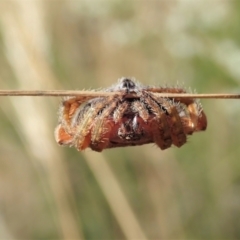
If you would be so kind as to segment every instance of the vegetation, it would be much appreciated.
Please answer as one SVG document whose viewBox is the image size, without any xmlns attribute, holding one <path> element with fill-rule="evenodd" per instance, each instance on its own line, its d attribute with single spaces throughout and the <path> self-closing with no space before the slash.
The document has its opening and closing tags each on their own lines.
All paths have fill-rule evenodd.
<svg viewBox="0 0 240 240">
<path fill-rule="evenodd" d="M 180 149 L 173 147 L 163 152 L 154 145 L 107 150 L 102 153 L 95 153 L 89 150 L 81 153 L 72 148 L 61 148 L 55 142 L 53 134 L 57 121 L 58 98 L 28 97 L 1 97 L 0 113 L 0 239 L 7 239 L 201 239 L 240 239 L 240 151 L 239 147 L 240 137 L 240 102 L 236 100 L 203 100 L 202 104 L 208 117 L 208 129 L 204 132 L 195 134 L 189 138 L 189 142 Z M 2 0 L 0 4 L 0 89 L 85 89 L 107 87 L 123 76 L 134 76 L 144 84 L 155 85 L 174 85 L 178 82 L 195 89 L 200 93 L 215 92 L 240 92 L 240 41 L 239 22 L 240 10 L 238 1 L 140 1 L 134 0 L 122 1 L 118 0 L 44 1 Z"/>
</svg>

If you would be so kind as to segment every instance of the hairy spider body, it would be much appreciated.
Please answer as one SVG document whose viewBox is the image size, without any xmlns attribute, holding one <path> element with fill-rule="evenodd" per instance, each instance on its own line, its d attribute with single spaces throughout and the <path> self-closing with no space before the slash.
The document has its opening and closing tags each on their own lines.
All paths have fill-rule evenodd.
<svg viewBox="0 0 240 240">
<path fill-rule="evenodd" d="M 79 96 L 73 97 L 69 97 L 63 101 L 60 108 L 59 123 L 55 131 L 55 137 L 57 142 L 61 145 L 75 146 L 79 150 L 83 150 L 89 147 L 93 150 L 100 152 L 105 149 L 109 148 L 141 145 L 149 143 L 154 143 L 163 150 L 173 145 L 180 147 L 186 143 L 187 139 L 187 135 L 191 135 L 193 132 L 205 130 L 207 126 L 207 120 L 199 102 L 192 98 L 184 98 L 174 99 L 160 96 L 160 93 L 187 93 L 181 88 L 156 88 L 144 86 L 129 78 L 121 78 L 117 84 L 107 89 L 106 92 L 114 92 L 114 94 L 109 96 L 91 97 L 85 97 Z"/>
</svg>

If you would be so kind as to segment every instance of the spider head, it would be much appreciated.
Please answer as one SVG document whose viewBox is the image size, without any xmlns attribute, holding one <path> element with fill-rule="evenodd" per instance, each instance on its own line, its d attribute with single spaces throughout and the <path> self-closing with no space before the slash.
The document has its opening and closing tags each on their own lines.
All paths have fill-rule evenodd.
<svg viewBox="0 0 240 240">
<path fill-rule="evenodd" d="M 138 89 L 137 88 L 135 81 L 130 78 L 128 78 L 124 77 L 120 79 L 119 84 L 119 89 L 122 90 L 126 91 L 127 93 L 134 92 Z"/>
<path fill-rule="evenodd" d="M 129 91 L 130 90 L 135 88 L 136 86 L 137 85 L 133 82 L 134 81 L 128 78 L 122 78 L 120 83 L 120 87 L 121 89 L 125 89 Z"/>
<path fill-rule="evenodd" d="M 119 79 L 117 84 L 112 86 L 113 87 L 108 88 L 107 91 L 121 91 L 127 93 L 134 93 L 138 92 L 141 88 L 142 87 L 141 84 L 136 81 L 135 80 L 135 79 L 127 77 L 123 77 Z"/>
</svg>

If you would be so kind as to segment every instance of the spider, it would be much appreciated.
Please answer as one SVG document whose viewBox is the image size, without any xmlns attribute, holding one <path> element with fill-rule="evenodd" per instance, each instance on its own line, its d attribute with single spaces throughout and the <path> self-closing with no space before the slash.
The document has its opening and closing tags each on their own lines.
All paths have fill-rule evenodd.
<svg viewBox="0 0 240 240">
<path fill-rule="evenodd" d="M 75 146 L 80 151 L 88 148 L 100 152 L 105 149 L 109 148 L 141 145 L 149 143 L 154 143 L 162 150 L 169 148 L 172 144 L 179 147 L 185 144 L 187 140 L 187 135 L 191 135 L 194 132 L 206 130 L 207 124 L 207 119 L 199 102 L 193 98 L 179 98 L 161 97 L 160 93 L 186 93 L 185 89 L 179 88 L 159 87 L 159 88 L 143 85 L 131 78 L 124 77 L 119 79 L 118 83 L 104 90 L 113 93 L 108 96 L 78 96 L 68 97 L 62 101 L 59 112 L 59 123 L 55 131 L 55 138 L 58 144 L 63 145 Z"/>
</svg>

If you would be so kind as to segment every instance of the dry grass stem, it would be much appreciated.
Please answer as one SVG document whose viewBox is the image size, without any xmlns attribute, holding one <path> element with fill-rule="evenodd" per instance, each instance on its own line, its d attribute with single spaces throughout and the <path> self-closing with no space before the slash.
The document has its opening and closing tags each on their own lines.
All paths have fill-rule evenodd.
<svg viewBox="0 0 240 240">
<path fill-rule="evenodd" d="M 95 97 L 102 97 L 111 96 L 117 94 L 118 94 L 118 92 L 114 92 L 94 91 L 87 91 L 81 90 L 83 91 L 73 90 L 0 90 L 0 96 L 42 96 L 51 97 L 72 96 L 78 96 Z M 194 93 L 154 93 L 156 95 L 160 97 L 179 98 L 185 98 L 218 99 L 240 99 L 240 94 L 218 93 L 204 93 L 200 94 Z M 131 97 L 137 97 L 137 93 L 136 95 L 128 96 Z"/>
<path fill-rule="evenodd" d="M 118 222 L 123 232 L 128 240 L 135 239 L 139 239 L 143 240 L 147 238 L 140 225 L 138 220 L 133 211 L 121 187 L 119 182 L 111 169 L 103 155 L 98 154 L 93 152 L 87 152 L 83 153 L 87 163 L 92 171 L 98 182 L 114 215 Z"/>
</svg>

